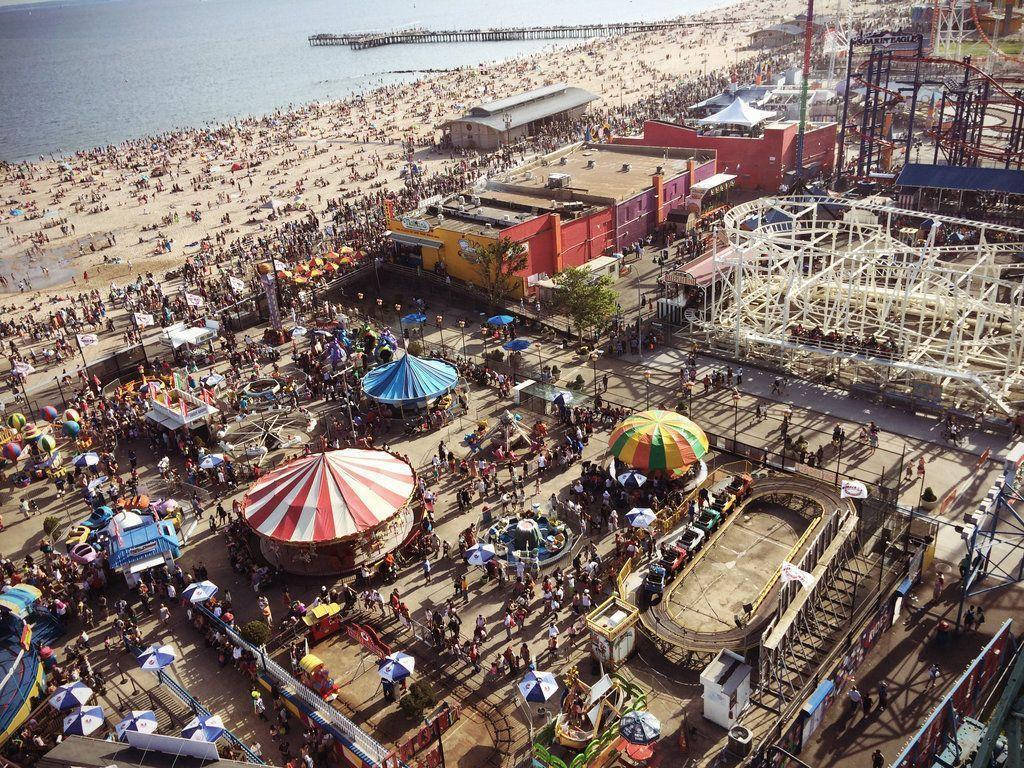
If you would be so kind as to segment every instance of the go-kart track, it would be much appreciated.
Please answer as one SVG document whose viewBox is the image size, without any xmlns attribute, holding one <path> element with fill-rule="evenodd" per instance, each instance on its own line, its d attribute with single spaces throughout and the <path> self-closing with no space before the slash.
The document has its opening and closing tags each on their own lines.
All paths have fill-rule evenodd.
<svg viewBox="0 0 1024 768">
<path fill-rule="evenodd" d="M 779 570 L 784 561 L 798 561 L 824 513 L 851 507 L 849 500 L 841 499 L 837 490 L 809 479 L 786 475 L 774 475 L 756 479 L 748 498 L 730 513 L 697 554 L 668 586 L 662 599 L 641 614 L 643 625 L 657 644 L 688 652 L 716 652 L 724 647 L 739 651 L 749 650 L 759 644 L 766 626 L 776 612 L 780 585 Z M 748 617 L 745 608 L 748 604 L 754 608 Z"/>
</svg>

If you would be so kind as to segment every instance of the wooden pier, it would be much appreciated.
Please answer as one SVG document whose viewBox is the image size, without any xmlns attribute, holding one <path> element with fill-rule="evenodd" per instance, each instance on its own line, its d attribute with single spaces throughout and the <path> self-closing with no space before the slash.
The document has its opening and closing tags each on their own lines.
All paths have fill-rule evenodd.
<svg viewBox="0 0 1024 768">
<path fill-rule="evenodd" d="M 453 30 L 430 30 L 416 29 L 388 32 L 376 32 L 357 34 L 318 34 L 308 37 L 310 46 L 329 46 L 346 45 L 356 50 L 400 44 L 508 41 L 556 39 L 579 39 L 616 36 L 660 31 L 668 29 L 729 25 L 737 23 L 732 19 L 717 19 L 713 21 L 684 20 L 651 22 L 628 22 L 608 24 L 542 26 L 493 29 Z"/>
</svg>

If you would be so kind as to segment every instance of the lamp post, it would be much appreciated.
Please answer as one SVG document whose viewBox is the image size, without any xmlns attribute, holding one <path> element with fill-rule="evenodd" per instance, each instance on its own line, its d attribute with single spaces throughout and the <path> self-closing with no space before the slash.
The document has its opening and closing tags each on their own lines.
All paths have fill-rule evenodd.
<svg viewBox="0 0 1024 768">
<path fill-rule="evenodd" d="M 687 398 L 687 417 L 692 419 L 692 396 L 693 382 L 688 379 L 685 383 L 686 394 Z"/>
<path fill-rule="evenodd" d="M 740 396 L 738 391 L 734 391 L 732 395 L 734 413 L 733 436 L 733 449 L 736 449 L 738 426 L 738 407 Z"/>
<path fill-rule="evenodd" d="M 468 358 L 466 351 L 466 347 L 465 332 L 466 322 L 464 319 L 460 319 L 458 322 L 462 339 L 462 352 L 464 360 Z"/>
<path fill-rule="evenodd" d="M 378 297 L 376 300 L 376 302 L 381 323 L 383 324 L 383 299 Z"/>
<path fill-rule="evenodd" d="M 646 405 L 646 409 L 650 409 L 650 399 L 649 386 L 651 375 L 650 371 L 645 370 L 643 374 L 645 382 Z"/>
<path fill-rule="evenodd" d="M 593 383 L 594 397 L 596 398 L 598 395 L 597 372 L 597 363 L 599 356 L 596 351 L 592 351 L 589 356 L 593 369 Z"/>
<path fill-rule="evenodd" d="M 439 333 L 439 339 L 443 356 L 445 353 L 445 348 L 443 336 L 443 316 L 439 314 L 435 317 L 436 323 Z"/>
<path fill-rule="evenodd" d="M 401 303 L 395 303 L 394 307 L 396 314 L 400 333 L 399 334 L 399 339 L 404 347 L 404 327 L 402 322 L 401 313 Z"/>
<path fill-rule="evenodd" d="M 840 464 L 842 453 L 845 436 L 844 432 L 840 429 L 839 436 L 839 444 L 836 456 L 835 477 L 835 485 L 839 485 Z"/>
<path fill-rule="evenodd" d="M 363 311 L 362 303 L 364 298 L 364 294 L 361 292 L 356 293 L 357 299 L 359 303 L 359 307 L 361 312 Z"/>
</svg>

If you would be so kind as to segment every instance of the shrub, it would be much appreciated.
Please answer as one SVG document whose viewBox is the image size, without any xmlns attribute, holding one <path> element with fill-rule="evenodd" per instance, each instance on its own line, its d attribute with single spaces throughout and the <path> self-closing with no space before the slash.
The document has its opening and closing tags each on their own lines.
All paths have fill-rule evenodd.
<svg viewBox="0 0 1024 768">
<path fill-rule="evenodd" d="M 429 684 L 423 681 L 415 681 L 409 685 L 408 691 L 399 702 L 400 709 L 409 717 L 417 720 L 422 719 L 425 711 L 436 704 L 436 696 Z"/>
<path fill-rule="evenodd" d="M 265 645 L 270 636 L 270 629 L 268 625 L 261 620 L 252 620 L 243 625 L 240 630 L 240 634 L 242 638 L 252 645 L 257 647 Z"/>
<path fill-rule="evenodd" d="M 59 518 L 55 516 L 47 516 L 43 522 L 43 530 L 48 537 L 53 537 L 54 534 L 60 526 L 61 522 Z"/>
<path fill-rule="evenodd" d="M 937 501 L 937 497 L 930 486 L 925 488 L 921 498 L 923 502 L 930 503 Z"/>
<path fill-rule="evenodd" d="M 570 388 L 579 391 L 583 391 L 585 387 L 585 381 L 582 374 L 578 374 L 571 384 L 570 383 Z"/>
<path fill-rule="evenodd" d="M 423 343 L 419 340 L 410 340 L 407 344 L 407 353 L 415 357 L 421 356 L 424 350 Z"/>
</svg>

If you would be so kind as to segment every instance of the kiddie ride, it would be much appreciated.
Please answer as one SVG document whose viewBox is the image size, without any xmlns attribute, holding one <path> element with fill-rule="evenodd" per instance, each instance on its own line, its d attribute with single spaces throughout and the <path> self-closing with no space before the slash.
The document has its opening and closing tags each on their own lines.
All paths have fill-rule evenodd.
<svg viewBox="0 0 1024 768">
<path fill-rule="evenodd" d="M 313 654 L 307 654 L 299 661 L 300 673 L 300 681 L 319 695 L 324 701 L 331 701 L 335 698 L 340 687 L 334 682 L 329 670 L 320 658 Z"/>
</svg>

